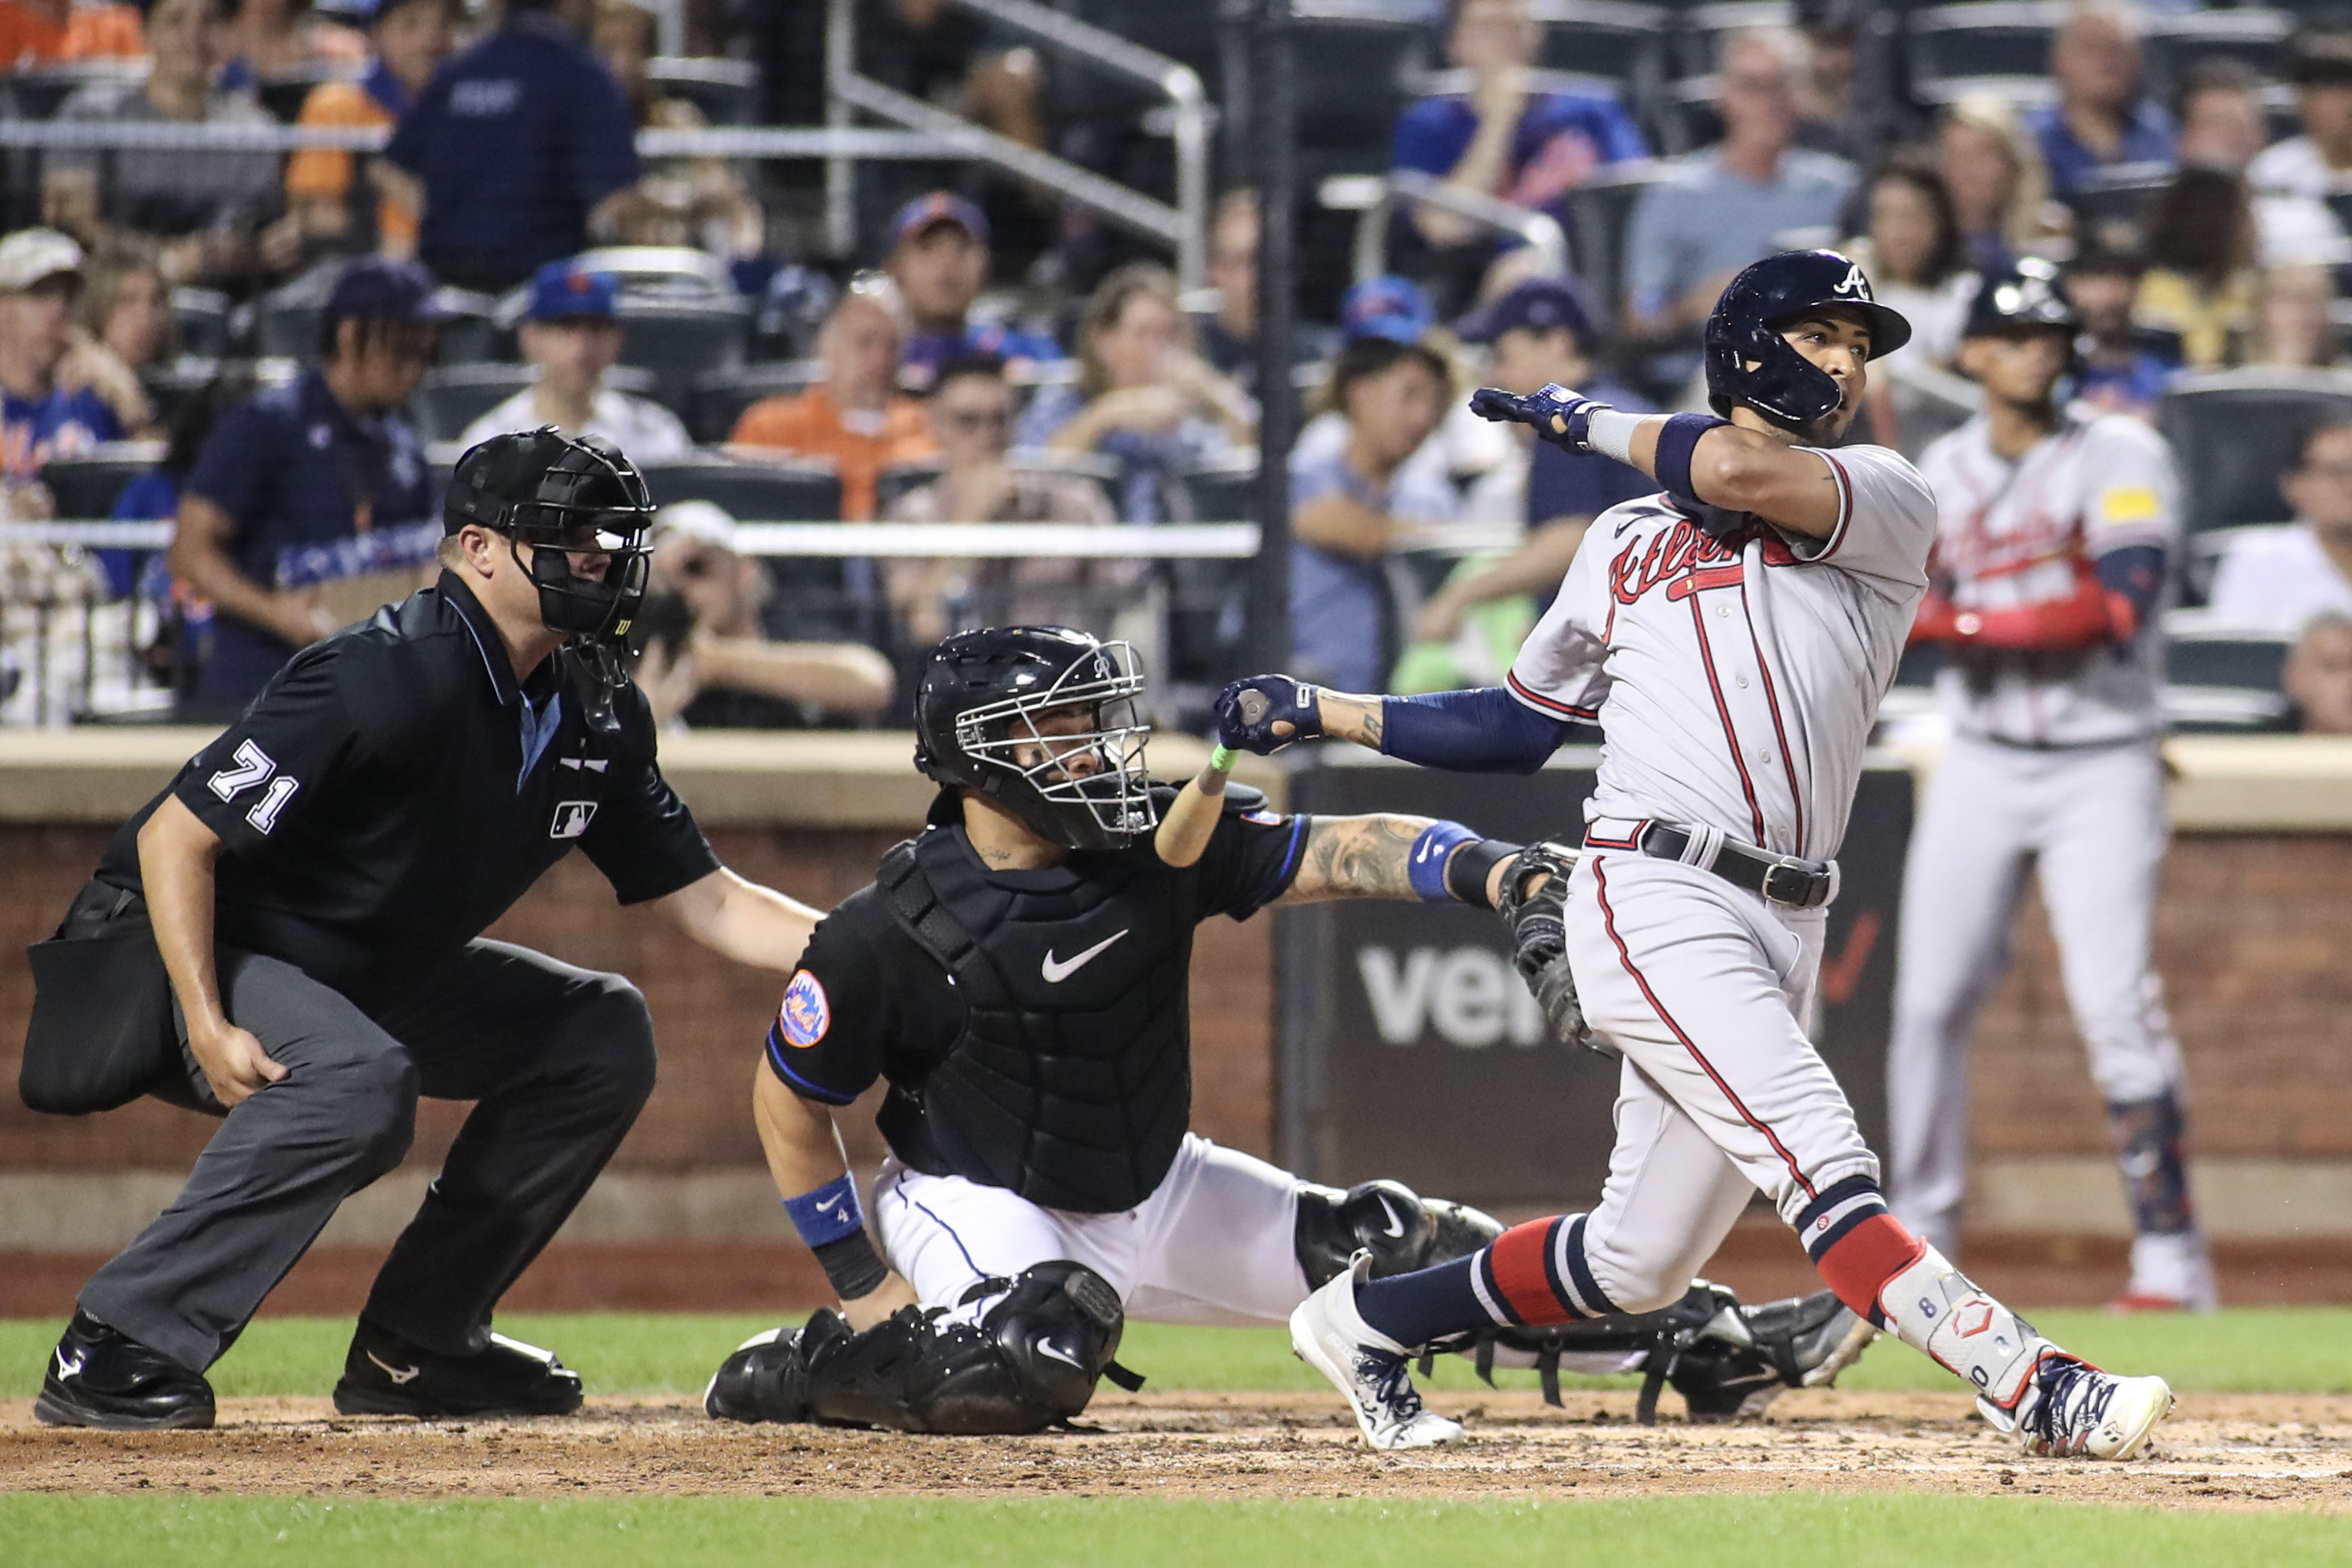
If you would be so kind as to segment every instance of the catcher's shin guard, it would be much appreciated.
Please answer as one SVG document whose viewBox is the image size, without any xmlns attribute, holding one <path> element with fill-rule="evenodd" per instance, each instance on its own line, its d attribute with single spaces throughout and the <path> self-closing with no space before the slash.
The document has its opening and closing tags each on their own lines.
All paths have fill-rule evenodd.
<svg viewBox="0 0 2352 1568">
<path fill-rule="evenodd" d="M 854 1332 L 835 1310 L 823 1309 L 790 1337 L 777 1330 L 755 1338 L 728 1359 L 706 1393 L 705 1408 L 714 1418 L 870 1426 L 910 1432 L 963 1435 L 1007 1435 L 1034 1432 L 1080 1414 L 1104 1375 L 1132 1385 L 1136 1381 L 1114 1362 L 1124 1318 L 1116 1292 L 1098 1274 L 1074 1261 L 1055 1260 L 1034 1266 L 1013 1280 L 989 1279 L 972 1288 L 971 1301 L 1002 1295 L 978 1323 L 943 1321 L 940 1310 L 907 1308 L 868 1331 Z"/>
<path fill-rule="evenodd" d="M 1446 1200 L 1423 1198 L 1400 1182 L 1378 1179 L 1342 1190 L 1310 1183 L 1299 1183 L 1294 1235 L 1295 1251 L 1310 1289 L 1317 1289 L 1346 1270 L 1357 1250 L 1372 1253 L 1371 1279 L 1385 1279 L 1473 1254 L 1502 1234 L 1504 1226 L 1482 1211 Z"/>
</svg>

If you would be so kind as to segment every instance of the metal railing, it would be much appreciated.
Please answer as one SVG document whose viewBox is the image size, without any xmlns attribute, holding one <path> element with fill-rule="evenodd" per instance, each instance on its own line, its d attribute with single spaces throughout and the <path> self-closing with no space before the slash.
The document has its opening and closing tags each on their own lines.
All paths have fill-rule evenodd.
<svg viewBox="0 0 2352 1568">
<path fill-rule="evenodd" d="M 161 121 L 133 122 L 0 120 L 0 147 L 50 151 L 210 151 L 228 153 L 283 153 L 310 149 L 381 153 L 392 134 L 384 128 Z M 795 160 L 849 159 L 923 159 L 960 155 L 961 146 L 938 135 L 905 129 L 789 127 L 640 130 L 635 138 L 638 153 L 647 158 L 698 157 Z"/>
<path fill-rule="evenodd" d="M 837 133 L 852 130 L 854 110 L 871 114 L 951 144 L 948 155 L 977 159 L 1045 187 L 1139 234 L 1169 243 L 1175 251 L 1180 283 L 1185 289 L 1200 289 L 1205 279 L 1210 110 L 1201 79 L 1190 67 L 1029 0 L 952 0 L 1025 37 L 1165 94 L 1176 157 L 1175 203 L 1169 205 L 863 76 L 856 68 L 855 0 L 830 0 L 826 47 L 827 125 Z M 852 153 L 827 160 L 825 212 L 828 247 L 845 255 L 856 246 Z"/>
<path fill-rule="evenodd" d="M 155 720 L 173 710 L 173 648 L 148 657 L 164 640 L 178 646 L 192 632 L 172 630 L 165 600 L 145 569 L 173 541 L 171 521 L 75 520 L 0 523 L 0 727 Z M 1178 701 L 1188 690 L 1172 654 L 1178 620 L 1197 614 L 1200 567 L 1178 563 L 1240 563 L 1255 559 L 1261 542 L 1259 527 L 1248 521 L 1130 525 L 756 522 L 739 524 L 738 548 L 745 554 L 774 560 L 864 562 L 922 560 L 1109 563 L 1110 576 L 1082 588 L 1088 614 L 1149 649 L 1154 668 L 1170 673 L 1162 700 Z M 852 565 L 839 586 L 826 590 L 781 577 L 778 592 L 845 626 L 869 620 L 856 607 L 879 604 L 875 569 Z M 117 595 L 105 585 L 96 552 L 131 552 L 132 592 Z M 1024 592 L 1017 579 L 1004 578 L 987 592 Z M 1213 682 L 1188 699 L 1203 701 Z M 1161 571 L 1143 569 L 1143 563 L 1170 563 Z"/>
</svg>

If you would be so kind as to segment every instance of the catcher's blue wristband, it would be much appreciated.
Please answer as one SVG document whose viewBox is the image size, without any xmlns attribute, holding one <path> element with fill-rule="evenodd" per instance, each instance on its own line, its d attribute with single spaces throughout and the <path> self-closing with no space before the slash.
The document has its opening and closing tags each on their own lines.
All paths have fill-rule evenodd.
<svg viewBox="0 0 2352 1568">
<path fill-rule="evenodd" d="M 1455 850 L 1465 844 L 1477 842 L 1481 836 L 1459 822 L 1439 821 L 1423 829 L 1415 841 L 1409 857 L 1408 870 L 1410 885 L 1418 898 L 1424 902 L 1450 902 L 1457 900 L 1447 884 L 1446 868 Z"/>
<path fill-rule="evenodd" d="M 1690 469 L 1696 445 L 1707 431 L 1730 425 L 1730 421 L 1709 415 L 1676 414 L 1667 420 L 1658 437 L 1654 466 L 1654 477 L 1668 494 L 1704 501 L 1693 488 Z"/>
<path fill-rule="evenodd" d="M 856 1184 L 850 1174 L 845 1174 L 807 1194 L 783 1199 L 783 1207 L 803 1241 L 813 1249 L 841 1240 L 863 1229 L 865 1223 Z"/>
</svg>

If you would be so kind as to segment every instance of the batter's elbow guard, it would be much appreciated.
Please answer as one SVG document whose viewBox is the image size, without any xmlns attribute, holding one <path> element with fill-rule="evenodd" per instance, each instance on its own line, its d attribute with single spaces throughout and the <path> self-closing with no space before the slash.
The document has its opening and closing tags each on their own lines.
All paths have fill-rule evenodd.
<svg viewBox="0 0 2352 1568">
<path fill-rule="evenodd" d="M 1372 1253 L 1372 1279 L 1410 1272 L 1474 1253 L 1504 1233 L 1502 1224 L 1479 1210 L 1443 1199 L 1423 1199 L 1402 1183 L 1382 1178 L 1343 1190 L 1311 1183 L 1299 1184 L 1294 1237 L 1296 1256 L 1311 1289 L 1343 1273 L 1357 1250 Z"/>
</svg>

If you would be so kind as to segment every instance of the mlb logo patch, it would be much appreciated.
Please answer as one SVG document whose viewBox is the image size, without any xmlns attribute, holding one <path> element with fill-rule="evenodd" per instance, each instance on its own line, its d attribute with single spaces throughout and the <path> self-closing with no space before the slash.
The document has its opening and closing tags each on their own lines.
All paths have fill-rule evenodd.
<svg viewBox="0 0 2352 1568">
<path fill-rule="evenodd" d="M 784 994 L 779 1016 L 779 1030 L 787 1043 L 799 1048 L 816 1045 L 827 1032 L 830 1021 L 829 1000 L 821 981 L 805 969 L 795 972 Z"/>
<path fill-rule="evenodd" d="M 551 828 L 551 839 L 576 839 L 586 831 L 597 808 L 597 803 L 593 801 L 563 801 L 557 805 Z"/>
<path fill-rule="evenodd" d="M 1240 820 L 1262 826 L 1278 826 L 1282 819 L 1276 813 L 1266 810 L 1254 810 L 1240 815 Z"/>
</svg>

